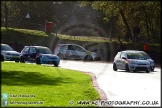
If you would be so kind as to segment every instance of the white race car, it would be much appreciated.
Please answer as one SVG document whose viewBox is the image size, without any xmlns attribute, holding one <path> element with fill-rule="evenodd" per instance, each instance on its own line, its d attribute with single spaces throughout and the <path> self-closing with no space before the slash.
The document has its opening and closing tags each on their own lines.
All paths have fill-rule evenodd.
<svg viewBox="0 0 162 108">
<path fill-rule="evenodd" d="M 131 71 L 135 72 L 136 71 L 146 71 L 147 73 L 154 70 L 155 65 L 153 60 L 146 54 L 148 53 L 146 53 L 142 51 L 132 50 L 128 50 L 124 51 L 118 52 L 114 59 L 113 66 L 113 70 L 116 71 L 119 69 L 129 71 L 127 72 Z M 147 58 L 146 56 L 147 55 Z"/>
<path fill-rule="evenodd" d="M 19 52 L 13 50 L 9 45 L 5 44 L 1 44 L 1 61 L 12 61 L 19 62 L 20 54 Z"/>
<path fill-rule="evenodd" d="M 143 51 L 139 51 L 139 53 L 141 53 L 144 57 L 146 59 L 150 62 L 151 67 L 151 71 L 154 71 L 155 67 L 155 63 L 154 60 L 152 60 L 150 56 L 145 52 Z"/>
<path fill-rule="evenodd" d="M 87 50 L 81 46 L 76 44 L 61 44 L 57 45 L 54 51 L 55 54 L 61 59 L 73 59 L 88 60 L 100 60 L 100 58 L 95 52 L 91 52 Z"/>
</svg>

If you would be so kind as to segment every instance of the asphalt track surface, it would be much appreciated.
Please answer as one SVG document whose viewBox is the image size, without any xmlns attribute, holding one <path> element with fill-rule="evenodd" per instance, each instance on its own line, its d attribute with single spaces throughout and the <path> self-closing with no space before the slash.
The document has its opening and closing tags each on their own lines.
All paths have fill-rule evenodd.
<svg viewBox="0 0 162 108">
<path fill-rule="evenodd" d="M 101 98 L 103 100 L 102 106 L 142 106 L 140 107 L 147 106 L 161 106 L 161 69 L 160 67 L 156 67 L 154 71 L 149 73 L 145 73 L 144 71 L 138 72 L 127 72 L 124 70 L 113 71 L 113 67 L 112 63 L 94 62 L 72 61 L 66 60 L 62 60 L 59 67 L 69 69 L 76 70 L 88 73 L 91 73 L 92 77 L 92 79 L 97 81 L 93 81 L 93 83 L 97 86 L 93 86 L 100 92 Z M 99 86 L 100 90 L 98 88 Z"/>
</svg>

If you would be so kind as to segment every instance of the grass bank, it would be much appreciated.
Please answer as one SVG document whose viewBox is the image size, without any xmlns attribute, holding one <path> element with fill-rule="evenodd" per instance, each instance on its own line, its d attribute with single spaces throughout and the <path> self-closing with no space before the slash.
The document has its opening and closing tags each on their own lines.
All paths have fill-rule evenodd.
<svg viewBox="0 0 162 108">
<path fill-rule="evenodd" d="M 2 89 L 1 90 L 2 93 L 8 93 L 9 95 L 8 101 L 9 101 L 9 106 L 15 107 L 16 106 L 70 106 L 69 103 L 72 99 L 75 103 L 71 106 L 78 106 L 77 102 L 80 100 L 97 100 L 99 99 L 99 95 L 98 93 L 92 85 L 91 76 L 88 75 L 81 72 L 71 70 L 61 69 L 63 68 L 44 66 L 40 65 L 28 64 L 17 63 L 7 62 L 2 62 L 1 65 L 1 77 L 2 81 L 1 85 Z M 11 104 L 10 102 L 16 102 L 14 101 L 21 102 L 42 102 L 38 104 Z M 30 97 L 22 97 L 22 94 L 28 95 Z M 16 97 L 11 97 L 11 95 L 15 96 Z"/>
<path fill-rule="evenodd" d="M 118 44 L 118 43 L 117 39 L 112 38 L 112 41 L 109 41 L 109 38 L 105 37 L 91 36 L 72 36 L 68 35 L 58 34 L 58 37 L 56 37 L 54 33 L 53 33 L 49 35 L 44 32 L 45 31 L 30 30 L 26 29 L 8 28 L 7 30 L 3 27 L 1 27 L 1 41 L 10 42 L 16 42 L 27 45 L 28 44 L 33 44 L 45 46 L 50 46 L 48 47 L 52 48 L 56 47 L 52 44 L 55 43 L 59 44 L 60 42 L 63 43 L 71 43 L 83 45 L 89 43 L 93 43 L 105 44 L 109 45 L 105 47 L 108 47 L 104 49 L 110 48 L 109 47 L 110 45 L 114 47 L 112 48 L 117 48 Z M 143 48 L 143 43 L 139 42 L 137 43 L 127 42 L 123 42 L 126 46 L 129 51 L 129 49 L 138 50 L 142 50 Z M 161 52 L 161 44 L 154 43 L 150 43 L 149 46 L 149 50 L 152 51 Z M 103 48 L 102 46 L 101 48 Z M 99 47 L 98 49 L 100 49 Z"/>
</svg>

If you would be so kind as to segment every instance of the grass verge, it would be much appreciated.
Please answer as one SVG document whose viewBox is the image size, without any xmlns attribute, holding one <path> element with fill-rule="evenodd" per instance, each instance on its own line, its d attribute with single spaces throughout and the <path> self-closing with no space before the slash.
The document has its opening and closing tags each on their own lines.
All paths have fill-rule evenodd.
<svg viewBox="0 0 162 108">
<path fill-rule="evenodd" d="M 44 66 L 40 65 L 26 64 L 19 63 L 5 62 L 1 62 L 1 76 L 2 82 L 1 86 L 2 88 L 1 92 L 4 93 L 8 93 L 9 97 L 8 98 L 9 103 L 8 106 L 61 106 L 70 106 L 69 101 L 73 100 L 74 102 L 75 103 L 71 106 L 81 106 L 76 103 L 81 100 L 88 100 L 90 101 L 95 100 L 99 100 L 99 96 L 100 97 L 98 93 L 92 85 L 91 76 L 88 75 L 81 72 L 71 70 L 61 69 L 63 68 Z M 42 103 L 32 104 L 24 104 L 22 103 L 29 102 L 40 102 Z M 22 97 L 22 94 L 24 94 L 30 97 Z M 19 104 L 10 104 L 13 102 L 19 102 Z M 11 97 L 11 96 L 15 96 L 16 97 Z"/>
<path fill-rule="evenodd" d="M 2 41 L 7 42 L 16 42 L 27 45 L 28 44 L 32 44 L 45 46 L 49 46 L 51 47 L 55 41 L 53 41 L 59 39 L 58 40 L 59 42 L 68 43 L 71 41 L 71 42 L 75 44 L 81 43 L 79 44 L 95 43 L 106 44 L 113 46 L 114 48 L 117 48 L 118 44 L 118 40 L 116 38 L 112 38 L 112 41 L 110 41 L 108 37 L 94 36 L 74 36 L 59 34 L 58 35 L 57 39 L 56 38 L 55 33 L 47 34 L 43 31 L 34 30 L 24 29 L 12 28 L 8 28 L 7 30 L 3 27 L 1 27 L 1 33 Z M 128 42 L 123 42 L 126 46 L 128 50 L 134 49 L 132 50 L 143 50 L 143 43 L 141 42 L 136 43 Z M 153 43 L 149 43 L 149 51 L 152 51 L 161 52 L 161 44 Z M 109 46 L 108 45 L 107 48 L 102 48 L 105 49 L 109 48 Z M 113 49 L 115 50 L 117 49 Z"/>
</svg>

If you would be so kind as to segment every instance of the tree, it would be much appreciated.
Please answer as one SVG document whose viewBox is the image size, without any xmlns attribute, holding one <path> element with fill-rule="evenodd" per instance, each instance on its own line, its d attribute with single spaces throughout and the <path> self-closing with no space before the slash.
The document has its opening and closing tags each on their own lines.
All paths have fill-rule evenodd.
<svg viewBox="0 0 162 108">
<path fill-rule="evenodd" d="M 58 30 L 62 31 L 65 28 L 67 28 L 71 26 L 72 22 L 78 22 L 76 23 L 82 22 L 88 20 L 81 25 L 83 25 L 87 26 L 87 21 L 90 25 L 94 30 L 97 24 L 100 28 L 105 28 L 108 30 L 102 30 L 108 32 L 110 28 L 111 24 L 113 24 L 113 28 L 112 31 L 113 37 L 117 37 L 119 34 L 122 38 L 127 30 L 131 33 L 134 24 L 137 23 L 140 25 L 141 31 L 140 35 L 143 35 L 149 41 L 154 42 L 152 41 L 160 42 L 161 29 L 160 28 L 161 20 L 161 16 L 160 12 L 161 12 L 160 2 L 158 1 L 74 1 L 76 2 L 68 1 L 64 1 L 61 5 L 57 6 L 57 20 L 56 17 L 56 4 L 53 4 L 53 1 L 6 1 L 6 4 L 8 8 L 8 26 L 10 27 L 23 28 L 38 29 L 44 30 L 45 22 L 45 20 L 49 21 L 54 22 L 54 27 L 56 22 L 57 22 L 58 26 Z M 5 9 L 2 2 L 1 3 L 1 24 L 4 25 Z M 30 19 L 26 19 L 27 12 L 28 14 L 29 13 L 31 18 Z M 92 13 L 98 12 L 97 17 Z M 89 9 L 93 7 L 93 11 Z M 90 10 L 88 14 L 87 10 Z M 78 5 L 79 2 L 79 7 Z"/>
<path fill-rule="evenodd" d="M 80 5 L 81 7 L 89 5 L 93 7 L 92 8 L 97 10 L 101 10 L 106 17 L 105 16 L 104 20 L 109 21 L 112 16 L 117 16 L 118 18 L 117 25 L 121 27 L 120 32 L 125 30 L 121 28 L 127 28 L 125 29 L 130 32 L 133 27 L 134 24 L 137 23 L 139 24 L 142 30 L 142 35 L 147 35 L 148 41 L 150 38 L 150 36 L 156 38 L 160 37 L 160 29 L 159 24 L 161 23 L 160 16 L 160 9 L 161 11 L 160 2 L 158 1 L 90 1 L 92 2 L 86 1 L 80 1 Z M 155 33 L 156 35 L 156 36 L 154 35 Z M 113 26 L 115 26 L 114 24 Z M 124 26 L 125 24 L 125 27 Z"/>
</svg>

